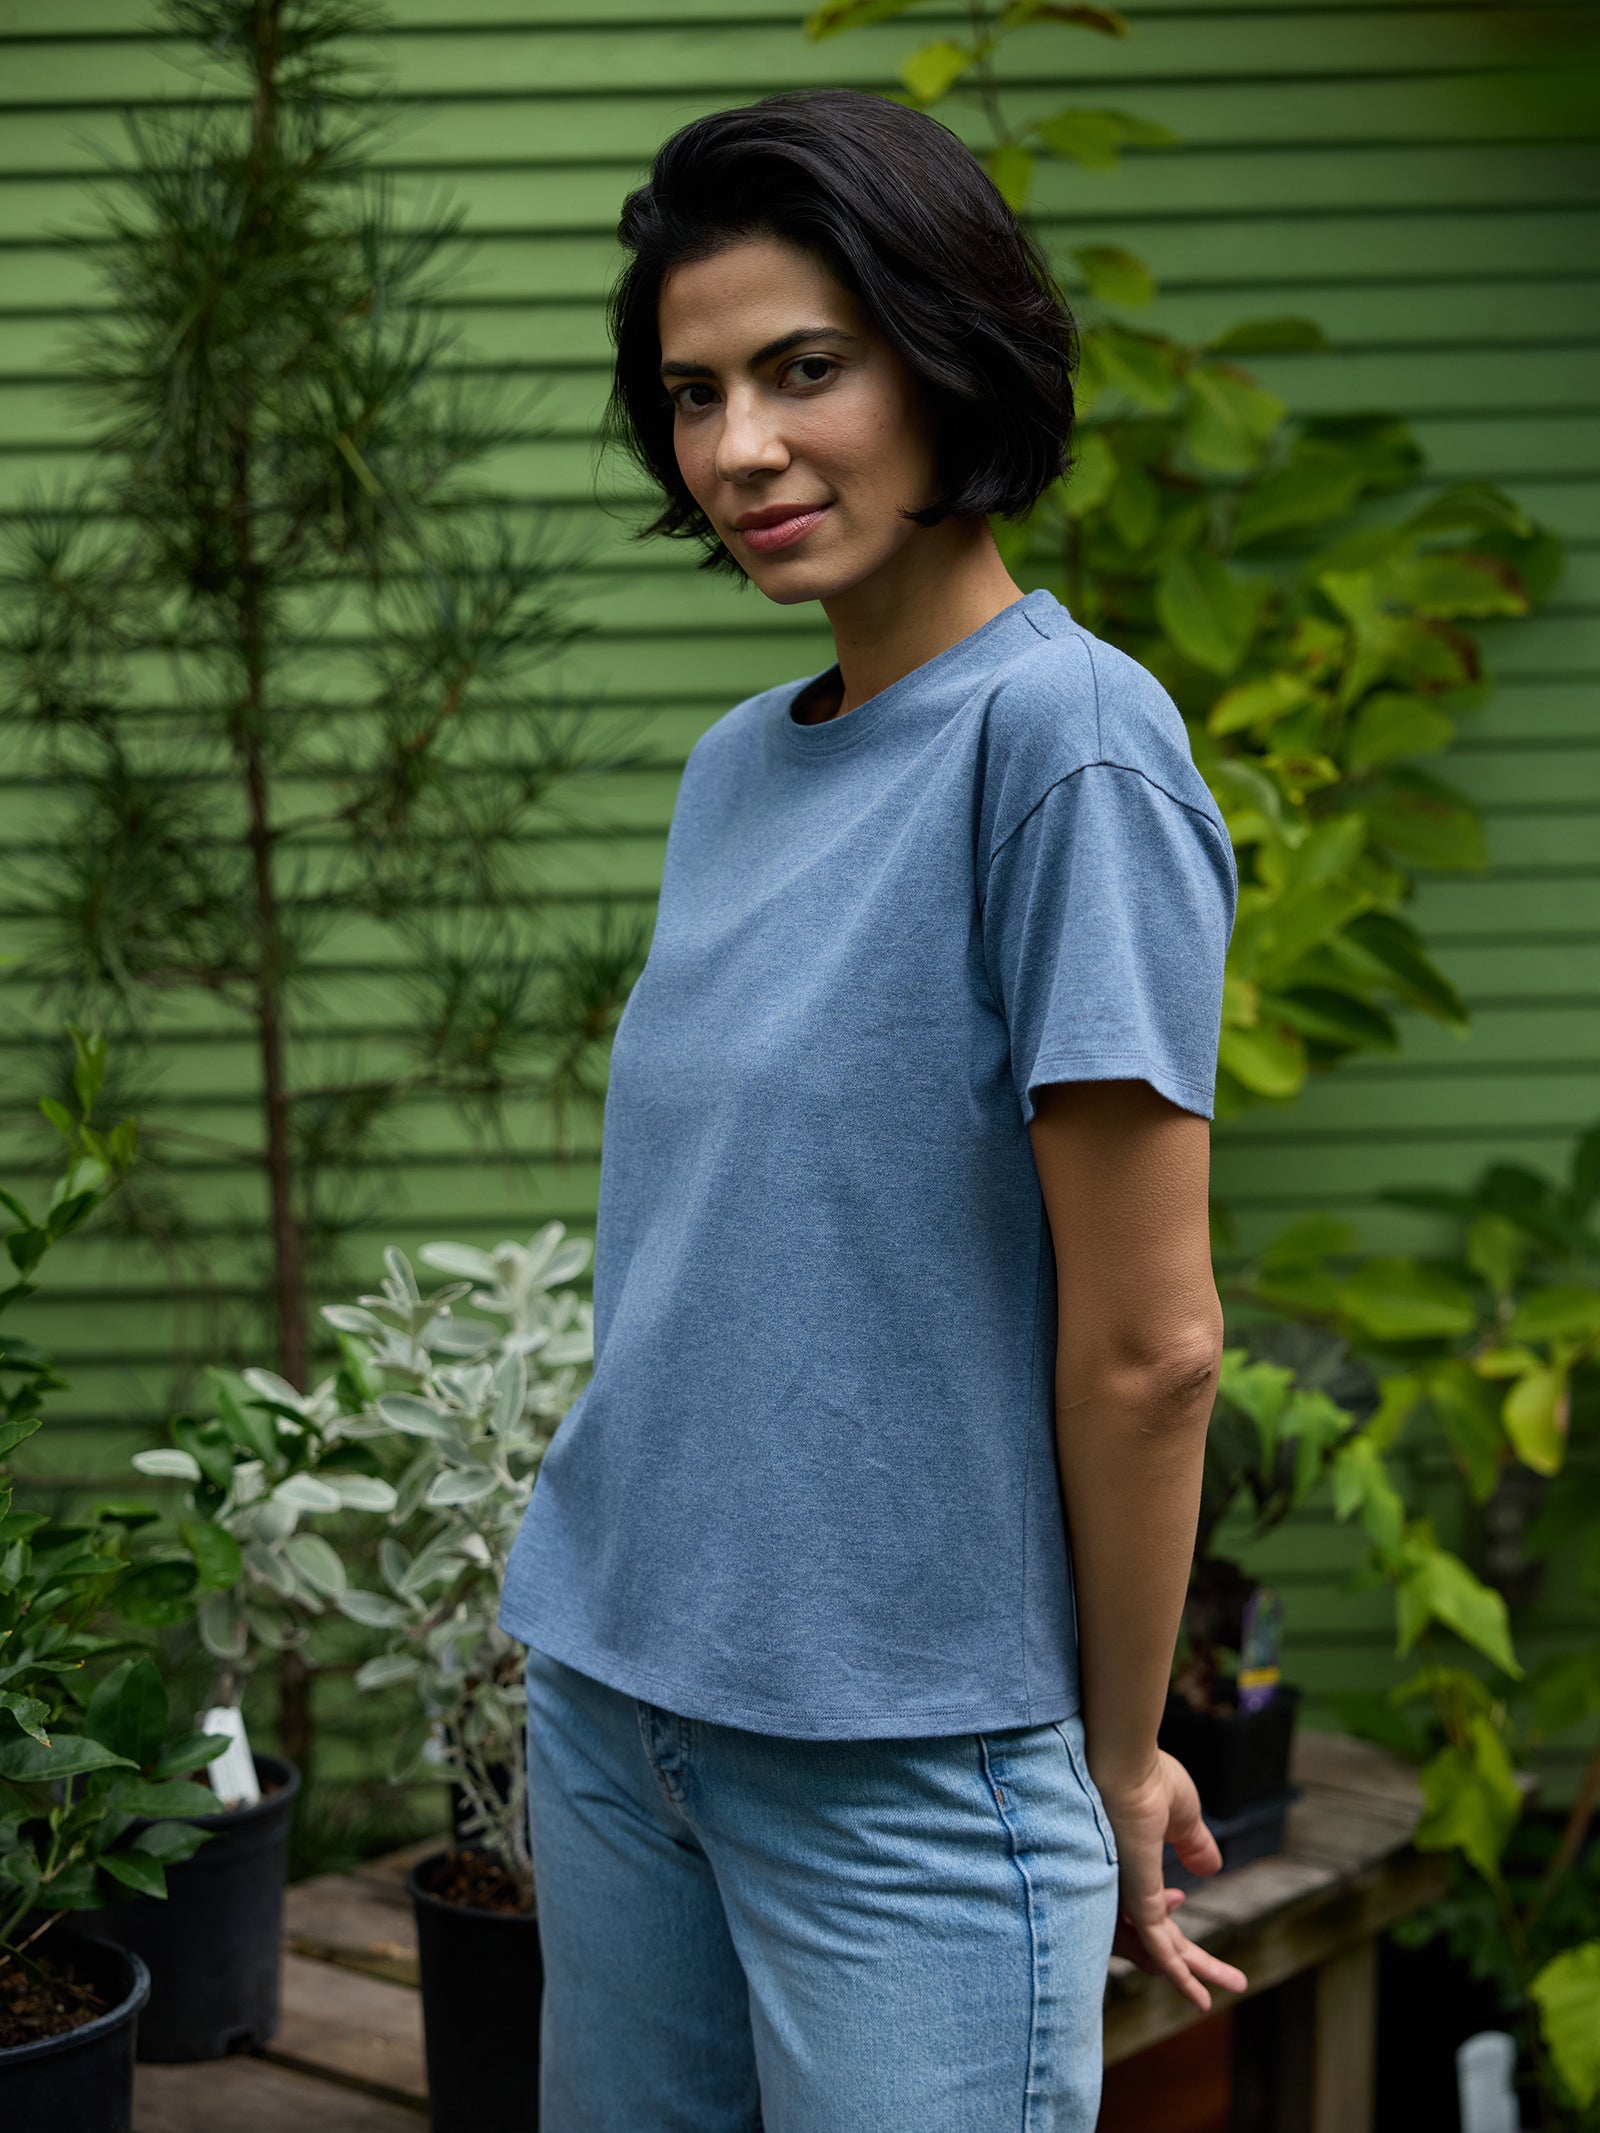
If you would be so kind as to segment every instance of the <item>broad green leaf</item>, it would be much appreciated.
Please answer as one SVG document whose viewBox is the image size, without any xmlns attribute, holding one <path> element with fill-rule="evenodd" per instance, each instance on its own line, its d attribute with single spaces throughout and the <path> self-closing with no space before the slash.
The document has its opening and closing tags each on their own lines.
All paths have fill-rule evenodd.
<svg viewBox="0 0 1600 2133">
<path fill-rule="evenodd" d="M 1476 1216 L 1469 1226 L 1466 1249 L 1467 1262 L 1498 1297 L 1505 1297 L 1514 1288 L 1530 1242 L 1520 1227 L 1502 1215 L 1492 1212 Z"/>
<path fill-rule="evenodd" d="M 1009 0 L 1001 16 L 1001 29 L 1007 30 L 1041 22 L 1051 22 L 1088 29 L 1102 34 L 1123 38 L 1129 34 L 1127 19 L 1117 10 L 1103 5 L 1085 4 L 1085 0 Z"/>
<path fill-rule="evenodd" d="M 1121 109 L 1080 107 L 1068 107 L 1028 125 L 1028 134 L 1051 152 L 1075 161 L 1086 168 L 1105 170 L 1115 168 L 1122 148 L 1169 148 L 1179 146 L 1179 136 L 1166 126 Z"/>
<path fill-rule="evenodd" d="M 1323 328 L 1311 319 L 1290 315 L 1284 315 L 1239 322 L 1207 343 L 1213 351 L 1232 353 L 1269 353 L 1304 352 L 1325 349 L 1329 344 Z"/>
<path fill-rule="evenodd" d="M 851 29 L 894 18 L 908 11 L 916 0 L 825 0 L 805 19 L 804 34 L 813 41 Z"/>
<path fill-rule="evenodd" d="M 1394 1256 L 1370 1260 L 1349 1277 L 1340 1292 L 1340 1307 L 1366 1331 L 1384 1340 L 1451 1339 L 1472 1331 L 1478 1320 L 1472 1294 L 1444 1271 L 1420 1262 Z"/>
<path fill-rule="evenodd" d="M 456 1426 L 443 1411 L 422 1398 L 408 1394 L 385 1394 L 377 1403 L 380 1416 L 394 1428 L 406 1434 L 453 1441 L 458 1435 Z"/>
<path fill-rule="evenodd" d="M 179 1531 L 194 1557 L 202 1587 L 209 1589 L 229 1589 L 243 1576 L 243 1561 L 239 1543 L 231 1532 L 209 1520 L 198 1518 L 186 1518 L 179 1521 Z"/>
<path fill-rule="evenodd" d="M 1512 1648 L 1506 1604 L 1501 1593 L 1481 1583 L 1458 1557 L 1443 1548 L 1424 1547 L 1396 1591 L 1397 1605 L 1401 1620 L 1397 1654 L 1402 1657 L 1431 1619 L 1442 1623 L 1507 1673 L 1521 1679 L 1524 1671 Z"/>
<path fill-rule="evenodd" d="M 1425 1807 L 1412 1839 L 1420 1850 L 1461 1849 L 1481 1875 L 1491 1880 L 1497 1875 L 1504 1847 L 1521 1814 L 1522 1801 L 1503 1742 L 1488 1719 L 1478 1716 L 1470 1720 L 1471 1744 L 1446 1746 L 1418 1773 Z"/>
<path fill-rule="evenodd" d="M 1486 1502 L 1496 1486 L 1505 1460 L 1506 1440 L 1495 1393 L 1464 1358 L 1452 1357 L 1433 1361 L 1419 1372 L 1420 1383 L 1476 1502 Z"/>
<path fill-rule="evenodd" d="M 340 1611 L 351 1619 L 368 1627 L 383 1629 L 404 1627 L 412 1621 L 411 1611 L 399 1602 L 373 1592 L 357 1589 L 347 1589 L 335 1595 L 335 1602 Z"/>
<path fill-rule="evenodd" d="M 1079 431 L 1075 462 L 1060 490 L 1061 506 L 1070 518 L 1081 518 L 1104 503 L 1119 475 L 1118 460 L 1103 432 L 1095 429 Z"/>
<path fill-rule="evenodd" d="M 1488 554 L 1458 553 L 1417 553 L 1396 558 L 1385 566 L 1380 581 L 1385 601 L 1437 618 L 1469 617 L 1473 619 L 1526 614 L 1530 602 L 1508 567 Z"/>
<path fill-rule="evenodd" d="M 1450 1025 L 1465 1030 L 1470 1019 L 1460 994 L 1423 950 L 1415 930 L 1389 912 L 1369 911 L 1351 922 L 1340 949 L 1356 956 L 1387 980 L 1402 997 L 1432 1013 Z"/>
<path fill-rule="evenodd" d="M 1302 708 L 1315 700 L 1315 693 L 1303 676 L 1280 669 L 1227 689 L 1215 700 L 1205 722 L 1211 732 L 1221 735 L 1244 730 L 1263 731 L 1288 714 Z"/>
<path fill-rule="evenodd" d="M 1600 2097 L 1600 1940 L 1591 1940 L 1557 1954 L 1533 1978 L 1528 1989 L 1539 2008 L 1543 2034 L 1550 2055 L 1579 2108 L 1586 2110 Z"/>
<path fill-rule="evenodd" d="M 163 1748 L 150 1767 L 150 1773 L 156 1780 L 185 1775 L 215 1759 L 227 1747 L 229 1735 L 192 1731 L 173 1741 Z"/>
<path fill-rule="evenodd" d="M 1113 528 L 1128 550 L 1136 556 L 1147 547 L 1159 531 L 1161 516 L 1161 497 L 1156 485 L 1144 469 L 1136 465 L 1121 466 L 1107 503 L 1107 515 Z"/>
<path fill-rule="evenodd" d="M 147 1626 L 170 1625 L 187 1619 L 193 1612 L 198 1575 L 192 1559 L 165 1560 L 142 1566 L 123 1577 L 115 1587 L 113 1598 L 115 1609 L 128 1621 Z"/>
<path fill-rule="evenodd" d="M 1246 473 L 1259 462 L 1264 445 L 1288 414 L 1286 403 L 1233 366 L 1199 364 L 1190 370 L 1187 380 L 1191 397 L 1184 421 L 1183 437 L 1190 454 L 1203 467 L 1226 473 Z"/>
<path fill-rule="evenodd" d="M 922 104 L 934 104 L 948 92 L 973 63 L 975 55 L 970 48 L 949 40 L 939 40 L 922 47 L 908 56 L 900 66 L 900 79 L 915 98 Z"/>
<path fill-rule="evenodd" d="M 337 1474 L 324 1472 L 329 1485 L 336 1489 L 345 1508 L 386 1514 L 394 1509 L 398 1500 L 394 1486 L 380 1477 L 362 1474 Z"/>
<path fill-rule="evenodd" d="M 499 1485 L 494 1474 L 484 1470 L 458 1470 L 441 1473 L 429 1487 L 425 1501 L 435 1507 L 462 1505 L 478 1501 L 493 1492 Z"/>
<path fill-rule="evenodd" d="M 1332 988 L 1302 986 L 1265 996 L 1270 1011 L 1299 1031 L 1302 1036 L 1341 1047 L 1382 1051 L 1398 1051 L 1400 1038 L 1392 1019 L 1370 1003 Z"/>
<path fill-rule="evenodd" d="M 220 1811 L 219 1797 L 208 1786 L 181 1778 L 160 1781 L 134 1780 L 117 1789 L 116 1803 L 120 1811 L 158 1819 L 214 1814 Z"/>
<path fill-rule="evenodd" d="M 1335 1513 L 1342 1522 L 1359 1513 L 1364 1531 L 1377 1547 L 1387 1550 L 1398 1546 L 1404 1527 L 1405 1508 L 1379 1453 L 1366 1432 L 1358 1433 L 1342 1446 L 1330 1461 L 1330 1475 Z"/>
<path fill-rule="evenodd" d="M 49 1737 L 45 1727 L 51 1705 L 38 1697 L 18 1691 L 0 1689 L 0 1710 L 9 1710 L 22 1731 L 43 1745 L 47 1745 Z"/>
<path fill-rule="evenodd" d="M 1019 142 L 1005 141 L 984 152 L 983 160 L 991 179 L 1007 204 L 1016 213 L 1024 208 L 1031 185 L 1035 162 L 1034 154 Z"/>
<path fill-rule="evenodd" d="M 1400 760 L 1435 753 L 1447 746 L 1454 737 L 1454 723 L 1448 716 L 1422 698 L 1393 691 L 1377 691 L 1361 704 L 1354 717 L 1344 751 L 1345 767 L 1355 774 Z"/>
<path fill-rule="evenodd" d="M 318 1590 L 335 1597 L 346 1589 L 347 1580 L 343 1562 L 328 1541 L 320 1535 L 298 1532 L 284 1541 L 284 1553 L 303 1577 Z"/>
<path fill-rule="evenodd" d="M 119 1851 L 101 1852 L 96 1863 L 119 1882 L 140 1893 L 162 1898 L 167 1894 L 165 1870 L 162 1862 L 136 1844 Z"/>
<path fill-rule="evenodd" d="M 18 1784 L 42 1784 L 99 1770 L 134 1767 L 129 1758 L 115 1753 L 95 1739 L 56 1732 L 47 1746 L 27 1735 L 0 1744 L 0 1778 Z"/>
<path fill-rule="evenodd" d="M 1219 1062 L 1247 1088 L 1262 1096 L 1282 1099 L 1296 1094 L 1303 1084 L 1307 1073 L 1306 1053 L 1298 1034 L 1279 1023 L 1264 1023 L 1255 1027 L 1228 1027 L 1220 1033 Z"/>
<path fill-rule="evenodd" d="M 1521 1462 L 1534 1471 L 1547 1476 L 1560 1472 L 1566 1451 L 1569 1413 L 1569 1389 L 1567 1372 L 1553 1367 L 1539 1367 L 1523 1375 L 1507 1390 L 1501 1412 L 1505 1430 Z"/>
<path fill-rule="evenodd" d="M 1087 363 L 1092 388 L 1097 370 L 1106 388 L 1124 393 L 1136 405 L 1158 413 L 1167 411 L 1176 397 L 1178 388 L 1177 361 L 1171 343 L 1109 323 L 1102 323 L 1082 335 L 1080 368 Z"/>
<path fill-rule="evenodd" d="M 1185 656 L 1210 671 L 1225 676 L 1235 671 L 1248 651 L 1268 588 L 1239 579 L 1210 551 L 1201 549 L 1169 556 L 1156 585 L 1156 610 L 1162 627 Z"/>
<path fill-rule="evenodd" d="M 201 1480 L 201 1469 L 192 1454 L 179 1448 L 170 1446 L 145 1449 L 132 1455 L 131 1464 L 139 1471 L 153 1477 L 181 1479 L 191 1484 Z"/>
<path fill-rule="evenodd" d="M 1364 490 L 1363 471 L 1344 453 L 1306 447 L 1297 450 L 1284 465 L 1270 467 L 1242 491 L 1234 518 L 1233 535 L 1235 545 L 1241 547 L 1297 529 L 1321 526 L 1345 516 Z"/>
<path fill-rule="evenodd" d="M 1090 295 L 1097 300 L 1134 307 L 1146 306 L 1157 294 L 1157 284 L 1148 266 L 1134 254 L 1122 247 L 1106 245 L 1087 245 L 1073 248 L 1071 255 L 1083 272 Z"/>
<path fill-rule="evenodd" d="M 151 1764 L 160 1751 L 169 1723 L 168 1691 L 159 1669 L 149 1657 L 125 1659 L 99 1682 L 85 1707 L 84 1722 L 88 1733 L 114 1752 L 141 1768 Z"/>
<path fill-rule="evenodd" d="M 1503 1330 L 1506 1339 L 1516 1343 L 1564 1339 L 1590 1340 L 1600 1336 L 1600 1293 L 1571 1287 L 1553 1287 L 1532 1293 L 1523 1299 Z"/>
<path fill-rule="evenodd" d="M 190 1857 L 212 1839 L 213 1833 L 191 1822 L 172 1820 L 153 1822 L 133 1837 L 131 1848 L 143 1852 L 166 1864 L 177 1863 Z"/>
<path fill-rule="evenodd" d="M 421 1662 L 415 1657 L 403 1654 L 378 1654 L 358 1667 L 353 1677 L 355 1688 L 364 1691 L 382 1688 L 417 1679 L 421 1671 Z"/>
<path fill-rule="evenodd" d="M 317 1476 L 304 1472 L 291 1475 L 272 1491 L 271 1500 L 276 1504 L 292 1508 L 297 1511 L 314 1513 L 336 1511 L 342 1507 L 342 1500 L 337 1489 Z"/>
<path fill-rule="evenodd" d="M 1363 792 L 1361 808 L 1375 838 L 1417 866 L 1480 870 L 1487 865 L 1486 831 L 1482 815 L 1473 804 L 1444 783 L 1413 767 L 1392 767 L 1386 777 Z"/>
</svg>

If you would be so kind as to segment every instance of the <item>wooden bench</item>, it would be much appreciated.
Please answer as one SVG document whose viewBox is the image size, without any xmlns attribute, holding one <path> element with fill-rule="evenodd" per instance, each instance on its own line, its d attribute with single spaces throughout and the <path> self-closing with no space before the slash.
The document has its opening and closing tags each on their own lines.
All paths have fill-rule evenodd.
<svg viewBox="0 0 1600 2133">
<path fill-rule="evenodd" d="M 1292 1810 L 1285 1853 L 1218 1876 L 1190 1894 L 1181 1912 L 1190 1935 L 1243 1967 L 1251 1981 L 1247 1996 L 1217 1995 L 1214 2014 L 1204 2015 L 1171 1986 L 1114 1957 L 1106 1991 L 1107 2133 L 1158 2133 L 1155 2103 L 1131 2104 L 1143 2068 L 1152 2093 L 1163 2089 L 1160 2060 L 1206 2023 L 1228 2022 L 1232 2071 L 1227 2108 L 1239 2133 L 1360 2133 L 1371 2124 L 1377 1939 L 1392 1922 L 1441 1893 L 1449 1874 L 1443 1856 L 1417 1854 L 1409 1840 L 1422 1806 L 1414 1772 L 1387 1752 L 1355 1740 L 1300 1729 L 1291 1773 L 1304 1791 Z M 287 1891 L 282 2027 L 265 2052 L 191 2067 L 139 2066 L 133 2133 L 416 2133 L 427 2117 L 414 1927 L 402 1880 L 411 1861 L 439 1846 L 432 1838 L 349 1873 L 316 1877 Z"/>
</svg>

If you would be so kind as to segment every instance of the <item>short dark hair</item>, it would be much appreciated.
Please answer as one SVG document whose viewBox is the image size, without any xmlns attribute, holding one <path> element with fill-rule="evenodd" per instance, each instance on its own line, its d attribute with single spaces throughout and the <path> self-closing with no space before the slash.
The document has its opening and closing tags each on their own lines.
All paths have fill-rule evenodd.
<svg viewBox="0 0 1600 2133">
<path fill-rule="evenodd" d="M 611 293 L 608 319 L 617 354 L 603 433 L 648 475 L 665 500 L 640 536 L 659 533 L 694 540 L 705 550 L 701 567 L 742 572 L 683 483 L 673 445 L 673 409 L 659 375 L 658 297 L 668 271 L 748 236 L 773 235 L 812 250 L 864 304 L 877 326 L 922 383 L 935 417 L 939 498 L 909 516 L 928 526 L 948 516 L 1023 515 L 1070 465 L 1078 336 L 1067 302 L 1043 255 L 971 151 L 929 115 L 863 91 L 793 90 L 693 121 L 672 135 L 656 153 L 648 180 L 626 199 L 617 234 L 629 257 Z"/>
</svg>

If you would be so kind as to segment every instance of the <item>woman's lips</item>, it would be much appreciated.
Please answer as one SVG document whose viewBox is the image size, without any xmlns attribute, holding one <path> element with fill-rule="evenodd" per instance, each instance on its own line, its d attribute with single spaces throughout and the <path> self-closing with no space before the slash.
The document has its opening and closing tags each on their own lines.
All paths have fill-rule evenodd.
<svg viewBox="0 0 1600 2133">
<path fill-rule="evenodd" d="M 771 525 L 741 530 L 740 537 L 747 545 L 758 552 L 766 552 L 786 547 L 801 539 L 817 525 L 831 506 L 825 504 L 810 510 L 798 513 Z"/>
</svg>

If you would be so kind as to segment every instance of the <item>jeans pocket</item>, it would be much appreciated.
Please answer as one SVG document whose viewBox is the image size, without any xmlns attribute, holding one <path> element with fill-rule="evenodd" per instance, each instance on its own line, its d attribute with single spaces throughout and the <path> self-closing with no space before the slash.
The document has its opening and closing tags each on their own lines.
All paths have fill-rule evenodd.
<svg viewBox="0 0 1600 2133">
<path fill-rule="evenodd" d="M 1117 1867 L 1119 1859 L 1115 1836 L 1101 1795 L 1088 1768 L 1084 1748 L 1083 1722 L 1080 1715 L 1075 1713 L 1063 1721 L 1053 1721 L 1052 1725 L 1066 1748 L 1075 1776 L 1089 1803 L 1103 1843 L 1108 1863 Z"/>
</svg>

